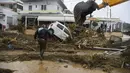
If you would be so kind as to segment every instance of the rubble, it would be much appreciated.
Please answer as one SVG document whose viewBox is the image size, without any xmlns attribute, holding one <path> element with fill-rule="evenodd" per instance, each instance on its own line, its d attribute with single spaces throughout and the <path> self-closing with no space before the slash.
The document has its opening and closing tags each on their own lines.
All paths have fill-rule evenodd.
<svg viewBox="0 0 130 73">
<path fill-rule="evenodd" d="M 68 65 L 63 66 L 66 68 L 68 68 Z"/>
<path fill-rule="evenodd" d="M 32 36 L 28 36 L 23 34 L 21 34 L 10 32 L 4 32 L 2 35 L 6 37 L 0 38 L 1 39 L 0 42 L 2 42 L 1 47 L 3 46 L 4 49 L 8 49 L 7 46 L 9 41 L 12 41 L 14 46 L 15 51 L 17 49 L 23 49 L 35 51 L 37 50 L 33 48 L 36 48 L 37 46 L 31 44 L 36 44 L 36 42 L 34 41 Z"/>
<path fill-rule="evenodd" d="M 45 60 L 52 60 L 52 61 L 65 62 L 65 63 L 70 63 L 70 60 L 71 62 L 79 63 L 79 64 L 83 65 L 84 68 L 101 68 L 104 67 L 105 65 L 110 65 L 110 67 L 112 66 L 112 67 L 118 67 L 118 68 L 121 67 L 122 62 L 118 62 L 119 64 L 115 63 L 115 62 L 112 62 L 113 59 L 115 61 L 112 57 L 108 57 L 106 56 L 107 55 L 109 54 L 109 52 L 105 52 L 105 53 L 108 53 L 108 54 L 104 55 L 104 53 L 101 53 L 101 54 L 95 54 L 93 55 L 91 54 L 90 56 L 89 54 L 86 55 L 85 53 L 84 55 L 77 54 L 78 52 L 84 51 L 84 50 L 82 50 L 82 48 L 89 48 L 89 47 L 91 48 L 96 46 L 104 46 L 104 42 L 107 43 L 107 40 L 105 38 L 102 38 L 103 36 L 102 37 L 98 37 L 98 36 L 101 36 L 101 35 L 97 35 L 97 33 L 94 32 L 94 31 L 89 31 L 93 33 L 90 33 L 88 31 L 85 31 L 85 32 L 80 34 L 80 37 L 73 41 L 78 41 L 78 42 L 76 42 L 76 46 L 80 46 L 80 49 L 77 49 L 77 47 L 75 47 L 75 45 L 69 43 L 68 45 L 67 43 L 58 42 L 58 41 L 56 41 L 52 43 L 51 41 L 48 41 L 48 46 L 49 48 L 46 50 L 46 52 L 45 52 Z M 16 54 L 15 53 L 13 54 L 12 51 L 10 55 L 8 52 L 7 52 L 6 53 L 4 52 L 4 54 L 2 52 L 4 50 L 4 51 L 7 51 L 9 49 L 7 48 L 7 42 L 8 42 L 8 40 L 14 39 L 16 37 L 17 33 L 9 33 L 7 32 L 2 35 L 6 36 L 6 37 L 2 37 L 0 38 L 0 42 L 3 42 L 2 44 L 0 44 L 0 50 L 1 50 L 1 53 L 0 53 L 1 55 L 0 55 L 0 60 L 1 62 L 12 62 L 12 61 L 30 61 L 30 60 L 39 60 L 39 56 L 38 56 L 39 55 L 39 49 L 38 48 L 37 42 L 33 40 L 33 36 L 28 36 L 29 35 L 19 34 L 19 36 L 18 35 L 16 41 L 15 41 L 16 43 L 14 43 L 14 47 L 16 48 L 13 50 L 17 52 L 17 50 L 19 50 L 23 52 L 21 54 L 19 54 L 20 52 L 18 54 Z M 118 58 L 116 61 L 118 60 L 119 61 L 122 59 Z M 91 34 L 88 36 L 88 34 Z M 112 58 L 111 61 L 110 58 Z M 83 35 L 82 37 L 81 35 Z"/>
<path fill-rule="evenodd" d="M 104 38 L 103 34 L 99 34 L 95 31 L 90 29 L 88 29 L 86 30 L 79 35 L 79 36 L 83 36 L 74 44 L 78 46 L 78 48 L 81 48 L 79 49 L 83 48 L 87 48 L 100 47 L 106 47 L 108 42 L 107 38 L 106 40 L 105 37 Z"/>
</svg>

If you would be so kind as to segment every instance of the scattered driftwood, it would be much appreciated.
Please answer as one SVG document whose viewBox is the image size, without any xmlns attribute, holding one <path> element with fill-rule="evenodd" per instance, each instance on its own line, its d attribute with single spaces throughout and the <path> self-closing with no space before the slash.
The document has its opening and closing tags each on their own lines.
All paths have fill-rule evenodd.
<svg viewBox="0 0 130 73">
<path fill-rule="evenodd" d="M 32 47 L 27 45 L 27 47 L 33 50 L 34 51 L 35 51 L 37 50 Z"/>
</svg>

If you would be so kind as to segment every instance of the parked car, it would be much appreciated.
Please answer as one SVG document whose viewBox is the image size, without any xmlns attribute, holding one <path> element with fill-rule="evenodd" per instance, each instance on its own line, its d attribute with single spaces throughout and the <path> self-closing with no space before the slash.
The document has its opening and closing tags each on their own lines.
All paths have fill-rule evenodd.
<svg viewBox="0 0 130 73">
<path fill-rule="evenodd" d="M 68 38 L 72 38 L 70 31 L 66 26 L 61 23 L 57 21 L 55 22 L 50 24 L 48 28 L 55 36 L 64 41 Z"/>
</svg>

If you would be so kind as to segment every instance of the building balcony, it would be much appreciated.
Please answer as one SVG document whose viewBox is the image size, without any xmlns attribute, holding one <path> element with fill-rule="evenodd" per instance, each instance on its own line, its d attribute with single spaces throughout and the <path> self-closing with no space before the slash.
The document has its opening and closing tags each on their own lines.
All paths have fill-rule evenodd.
<svg viewBox="0 0 130 73">
<path fill-rule="evenodd" d="M 3 11 L 3 8 L 0 7 L 0 18 L 4 17 L 5 15 Z"/>
<path fill-rule="evenodd" d="M 3 9 L 0 5 L 0 13 L 3 13 Z"/>
<path fill-rule="evenodd" d="M 32 11 L 20 11 L 21 14 L 60 14 L 62 12 L 58 10 L 34 10 Z"/>
</svg>

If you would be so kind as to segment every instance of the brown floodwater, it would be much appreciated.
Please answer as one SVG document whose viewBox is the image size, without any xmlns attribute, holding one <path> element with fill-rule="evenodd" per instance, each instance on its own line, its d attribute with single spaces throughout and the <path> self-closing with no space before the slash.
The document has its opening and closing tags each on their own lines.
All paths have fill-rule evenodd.
<svg viewBox="0 0 130 73">
<path fill-rule="evenodd" d="M 0 68 L 15 70 L 14 73 L 106 73 L 101 70 L 99 69 L 92 69 L 94 70 L 86 69 L 82 68 L 81 65 L 77 64 L 71 64 L 73 63 L 66 64 L 68 63 L 63 63 L 48 61 L 41 61 L 36 60 L 32 61 L 26 61 L 20 62 L 20 61 L 8 63 L 0 62 Z M 116 69 L 118 70 L 114 70 L 113 73 L 130 73 L 130 70 L 125 70 L 125 72 L 123 68 L 122 70 L 120 69 Z"/>
</svg>

